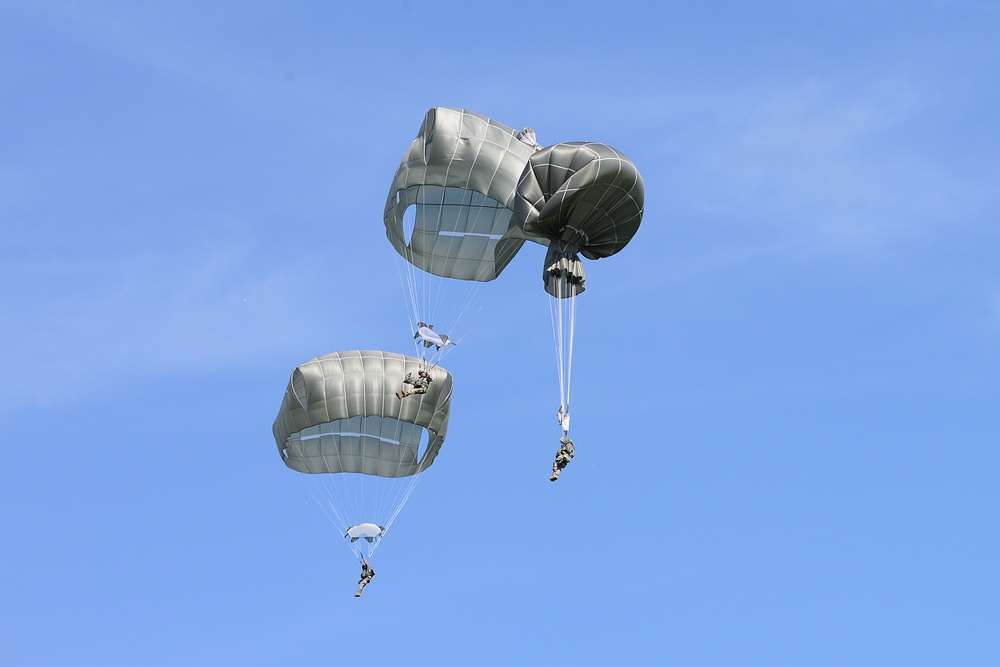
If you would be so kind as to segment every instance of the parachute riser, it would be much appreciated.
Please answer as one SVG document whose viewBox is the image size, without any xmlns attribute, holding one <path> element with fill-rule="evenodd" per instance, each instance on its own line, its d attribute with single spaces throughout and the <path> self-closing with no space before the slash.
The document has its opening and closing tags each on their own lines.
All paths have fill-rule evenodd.
<svg viewBox="0 0 1000 667">
<path fill-rule="evenodd" d="M 546 292 L 557 299 L 573 298 L 585 291 L 586 283 L 584 267 L 577 253 L 577 247 L 560 240 L 553 240 L 548 247 L 542 276 Z"/>
</svg>

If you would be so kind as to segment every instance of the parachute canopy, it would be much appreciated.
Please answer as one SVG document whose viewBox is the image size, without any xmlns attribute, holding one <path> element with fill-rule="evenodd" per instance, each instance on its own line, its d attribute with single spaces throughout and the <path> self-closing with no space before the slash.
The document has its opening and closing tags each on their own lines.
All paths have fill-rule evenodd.
<svg viewBox="0 0 1000 667">
<path fill-rule="evenodd" d="M 453 381 L 449 372 L 439 366 L 428 370 L 433 380 L 425 393 L 399 400 L 394 394 L 403 387 L 404 376 L 426 369 L 419 359 L 395 353 L 376 351 L 347 351 L 314 358 L 296 367 L 292 374 L 273 428 L 275 439 L 285 464 L 295 470 L 307 473 L 358 473 L 383 477 L 402 477 L 415 474 L 427 468 L 437 455 L 446 435 Z M 418 459 L 420 440 L 424 430 L 429 436 L 424 454 Z"/>
<path fill-rule="evenodd" d="M 514 206 L 515 218 L 526 237 L 549 246 L 543 277 L 548 293 L 559 298 L 572 297 L 584 290 L 585 277 L 577 252 L 589 259 L 608 257 L 620 251 L 638 231 L 644 204 L 644 184 L 634 164 L 620 152 L 605 144 L 589 142 L 570 142 L 553 145 L 534 153 L 519 182 Z"/>
<path fill-rule="evenodd" d="M 386 203 L 384 217 L 387 236 L 397 252 L 413 265 L 436 276 L 475 281 L 488 281 L 496 278 L 524 243 L 519 234 L 509 235 L 518 226 L 512 219 L 512 210 L 518 181 L 530 157 L 537 147 L 529 127 L 520 132 L 495 121 L 467 110 L 439 107 L 428 110 L 417 136 L 398 166 Z M 411 218 L 406 215 L 411 206 L 416 208 Z"/>
</svg>

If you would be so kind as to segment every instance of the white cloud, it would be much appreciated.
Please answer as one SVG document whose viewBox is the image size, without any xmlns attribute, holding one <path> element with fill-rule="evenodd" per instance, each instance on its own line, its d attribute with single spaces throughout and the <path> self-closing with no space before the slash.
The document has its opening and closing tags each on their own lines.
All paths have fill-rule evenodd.
<svg viewBox="0 0 1000 667">
<path fill-rule="evenodd" d="M 967 182 L 935 154 L 931 144 L 939 128 L 925 116 L 937 101 L 917 84 L 901 79 L 857 83 L 811 80 L 783 87 L 753 88 L 675 99 L 668 130 L 669 194 L 679 199 L 678 205 L 737 222 L 763 226 L 821 246 L 868 245 L 902 233 L 975 213 L 989 195 L 985 182 Z"/>
<path fill-rule="evenodd" d="M 371 314 L 362 292 L 345 290 L 336 294 L 307 277 L 330 260 L 320 252 L 314 253 L 309 264 L 297 259 L 262 269 L 246 247 L 230 246 L 138 255 L 108 261 L 63 257 L 35 258 L 6 264 L 0 277 L 9 288 L 0 293 L 0 308 L 13 315 L 2 328 L 7 343 L 0 354 L 0 395 L 9 402 L 46 402 L 58 396 L 80 393 L 122 374 L 145 375 L 202 368 L 231 368 L 247 365 L 249 359 L 275 358 L 316 338 L 335 343 L 337 326 L 349 321 L 354 328 L 366 329 L 358 322 Z M 305 356 L 327 352 L 307 343 Z"/>
<path fill-rule="evenodd" d="M 58 0 L 39 0 L 22 6 L 7 8 L 23 20 L 41 24 L 53 32 L 69 38 L 67 42 L 97 53 L 103 53 L 160 77 L 212 92 L 239 105 L 241 109 L 267 117 L 299 117 L 310 112 L 328 121 L 345 113 L 364 117 L 364 112 L 344 104 L 333 82 L 311 80 L 307 73 L 293 71 L 287 55 L 270 53 L 257 41 L 251 40 L 252 50 L 239 40 L 243 33 L 217 35 L 212 39 L 196 36 L 199 22 L 210 18 L 218 22 L 218 9 L 205 5 L 180 10 L 172 5 L 126 5 L 104 6 L 100 3 L 83 4 Z M 246 29 L 245 24 L 233 28 Z"/>
</svg>

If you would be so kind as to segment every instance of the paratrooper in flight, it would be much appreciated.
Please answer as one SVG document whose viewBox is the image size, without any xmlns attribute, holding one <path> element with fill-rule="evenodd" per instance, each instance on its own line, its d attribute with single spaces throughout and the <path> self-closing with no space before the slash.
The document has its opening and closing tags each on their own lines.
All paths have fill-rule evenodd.
<svg viewBox="0 0 1000 667">
<path fill-rule="evenodd" d="M 560 440 L 561 446 L 557 452 L 553 466 L 553 471 L 549 481 L 556 481 L 562 471 L 568 464 L 575 454 L 573 442 L 570 438 L 566 437 Z"/>
<path fill-rule="evenodd" d="M 428 370 L 420 370 L 415 378 L 412 372 L 407 374 L 403 381 L 405 384 L 413 386 L 413 390 L 396 392 L 396 396 L 399 400 L 410 395 L 419 394 L 425 394 L 430 384 L 433 380 Z"/>
<path fill-rule="evenodd" d="M 363 589 L 372 579 L 376 573 L 373 569 L 362 556 L 362 568 L 358 591 L 353 595 L 356 597 L 360 597 Z"/>
</svg>

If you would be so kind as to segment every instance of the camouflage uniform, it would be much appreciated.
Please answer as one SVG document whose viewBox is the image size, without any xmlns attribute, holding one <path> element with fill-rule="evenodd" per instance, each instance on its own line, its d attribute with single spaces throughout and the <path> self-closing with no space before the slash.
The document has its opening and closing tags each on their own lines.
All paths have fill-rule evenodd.
<svg viewBox="0 0 1000 667">
<path fill-rule="evenodd" d="M 361 578 L 359 581 L 359 588 L 354 597 L 360 597 L 363 589 L 372 579 L 374 577 L 375 573 L 374 569 L 364 560 L 362 560 L 362 567 Z"/>
<path fill-rule="evenodd" d="M 560 439 L 561 446 L 557 452 L 555 460 L 553 464 L 553 472 L 550 481 L 556 481 L 562 469 L 566 467 L 575 454 L 574 444 L 572 440 L 568 438 Z"/>
<path fill-rule="evenodd" d="M 412 372 L 407 374 L 403 382 L 413 386 L 412 391 L 404 391 L 396 393 L 397 398 L 401 399 L 407 396 L 415 394 L 425 394 L 429 385 L 433 379 L 428 371 L 420 370 L 416 378 L 414 378 Z"/>
</svg>

